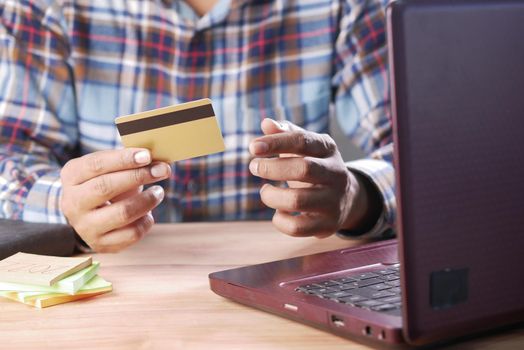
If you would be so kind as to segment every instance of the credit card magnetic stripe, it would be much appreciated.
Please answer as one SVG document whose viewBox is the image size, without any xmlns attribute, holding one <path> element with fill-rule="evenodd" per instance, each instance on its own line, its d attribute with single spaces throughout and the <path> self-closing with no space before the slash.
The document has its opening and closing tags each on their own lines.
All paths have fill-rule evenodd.
<svg viewBox="0 0 524 350">
<path fill-rule="evenodd" d="M 122 136 L 160 128 L 207 118 L 215 116 L 211 103 L 191 108 L 175 111 L 153 116 L 131 121 L 117 123 L 117 127 L 120 134 Z"/>
</svg>

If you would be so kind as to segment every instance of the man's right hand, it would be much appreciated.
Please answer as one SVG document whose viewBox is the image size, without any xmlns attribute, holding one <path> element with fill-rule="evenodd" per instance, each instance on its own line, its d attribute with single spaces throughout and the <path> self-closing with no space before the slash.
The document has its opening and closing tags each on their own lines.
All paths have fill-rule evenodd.
<svg viewBox="0 0 524 350">
<path fill-rule="evenodd" d="M 84 241 L 94 250 L 100 252 L 116 252 L 128 246 L 141 239 L 150 229 L 154 222 L 151 212 L 162 200 L 164 196 L 164 192 L 161 186 L 152 186 L 143 192 L 143 185 L 153 183 L 168 178 L 171 171 L 170 167 L 167 163 L 159 162 L 152 163 L 150 153 L 147 149 L 127 148 L 126 149 L 95 152 L 69 161 L 63 168 L 61 172 L 62 190 L 61 203 L 61 209 L 68 221 Z"/>
</svg>

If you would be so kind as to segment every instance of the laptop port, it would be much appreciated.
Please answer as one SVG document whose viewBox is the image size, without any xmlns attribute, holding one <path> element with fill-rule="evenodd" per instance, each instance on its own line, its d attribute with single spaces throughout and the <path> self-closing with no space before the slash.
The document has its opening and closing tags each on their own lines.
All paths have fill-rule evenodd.
<svg viewBox="0 0 524 350">
<path fill-rule="evenodd" d="M 370 326 L 366 326 L 363 330 L 363 334 L 368 336 L 372 336 L 372 328 Z"/>
<path fill-rule="evenodd" d="M 345 324 L 344 320 L 340 317 L 335 315 L 331 315 L 331 322 L 337 327 L 344 327 L 345 325 Z"/>
<path fill-rule="evenodd" d="M 285 309 L 296 312 L 298 311 L 298 307 L 296 305 L 285 303 L 284 306 Z"/>
</svg>

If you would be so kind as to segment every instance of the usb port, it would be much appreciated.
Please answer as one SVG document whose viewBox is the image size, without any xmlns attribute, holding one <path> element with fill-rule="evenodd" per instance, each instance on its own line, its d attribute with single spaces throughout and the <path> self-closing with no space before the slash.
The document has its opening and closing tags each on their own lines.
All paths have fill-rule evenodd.
<svg viewBox="0 0 524 350">
<path fill-rule="evenodd" d="M 335 315 L 331 315 L 331 322 L 337 327 L 344 327 L 345 325 L 345 324 L 344 320 L 340 317 Z"/>
</svg>

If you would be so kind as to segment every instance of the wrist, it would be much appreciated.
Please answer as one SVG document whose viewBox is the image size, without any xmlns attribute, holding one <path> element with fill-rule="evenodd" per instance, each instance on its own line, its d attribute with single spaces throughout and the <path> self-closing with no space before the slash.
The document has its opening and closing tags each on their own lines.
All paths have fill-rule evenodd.
<svg viewBox="0 0 524 350">
<path fill-rule="evenodd" d="M 350 207 L 348 214 L 341 227 L 342 230 L 365 233 L 373 228 L 377 222 L 383 210 L 383 203 L 382 196 L 374 184 L 365 176 L 355 172 L 349 171 L 349 178 L 350 184 L 349 193 L 349 197 L 351 201 Z"/>
</svg>

